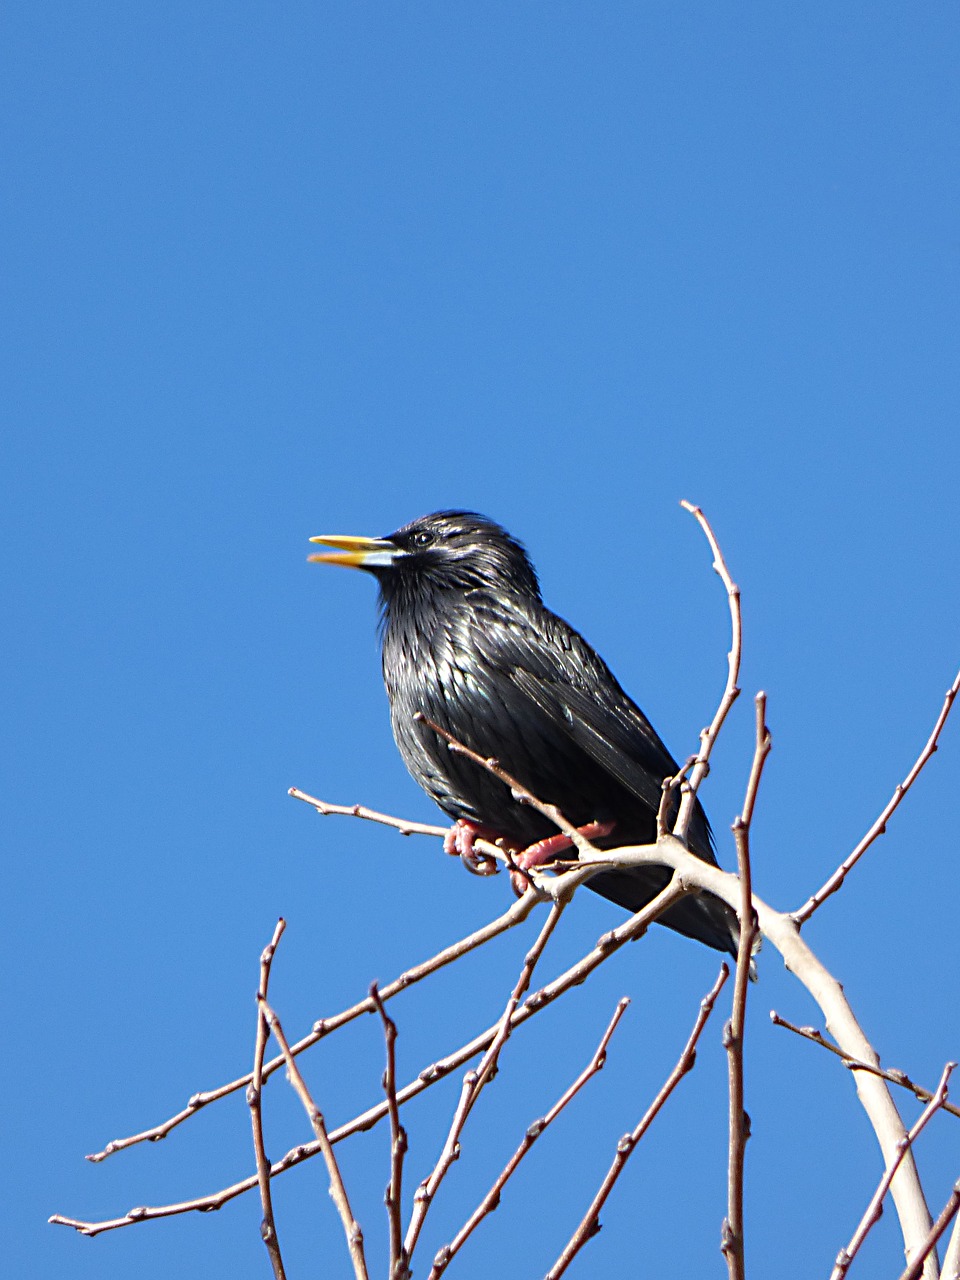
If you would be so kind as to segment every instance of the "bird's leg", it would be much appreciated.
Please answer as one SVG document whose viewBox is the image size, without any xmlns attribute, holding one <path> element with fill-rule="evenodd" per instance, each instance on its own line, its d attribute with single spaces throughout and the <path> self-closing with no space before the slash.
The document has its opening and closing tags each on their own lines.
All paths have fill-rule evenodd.
<svg viewBox="0 0 960 1280">
<path fill-rule="evenodd" d="M 497 873 L 497 865 L 495 859 L 474 849 L 475 839 L 480 838 L 494 842 L 499 837 L 492 829 L 461 819 L 456 821 L 446 833 L 443 846 L 444 852 L 452 856 L 459 856 L 464 865 L 471 873 L 485 876 Z"/>
<path fill-rule="evenodd" d="M 574 846 L 573 839 L 561 833 L 534 843 L 513 856 L 517 866 L 525 871 L 542 866 L 555 858 L 560 853 Z M 589 841 L 607 836 L 614 830 L 615 822 L 592 822 L 577 828 L 578 832 Z M 511 885 L 519 897 L 524 892 L 527 883 L 525 878 L 517 872 L 511 872 Z"/>
<path fill-rule="evenodd" d="M 515 860 L 520 867 L 528 870 L 553 860 L 560 853 L 572 847 L 574 843 L 572 839 L 566 835 L 559 833 L 531 845 L 517 854 Z M 614 828 L 614 822 L 592 822 L 577 828 L 579 834 L 590 840 L 601 838 L 610 834 Z"/>
</svg>

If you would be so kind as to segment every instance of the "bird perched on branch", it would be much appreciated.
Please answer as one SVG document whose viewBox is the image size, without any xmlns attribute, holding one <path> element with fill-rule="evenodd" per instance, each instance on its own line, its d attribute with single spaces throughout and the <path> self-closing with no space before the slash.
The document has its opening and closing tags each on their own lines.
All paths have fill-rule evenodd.
<svg viewBox="0 0 960 1280">
<path fill-rule="evenodd" d="M 605 663 L 574 629 L 543 605 L 536 572 L 522 545 L 495 522 L 469 511 L 444 511 L 426 515 L 383 538 L 326 535 L 310 539 L 334 550 L 309 557 L 314 561 L 363 569 L 377 578 L 383 619 L 383 669 L 395 739 L 409 772 L 455 823 L 445 847 L 470 859 L 474 837 L 501 840 L 516 853 L 519 866 L 541 865 L 572 845 L 541 812 L 516 800 L 509 787 L 473 761 L 455 752 L 425 721 L 431 721 L 484 758 L 493 757 L 534 796 L 553 805 L 601 849 L 653 842 L 664 779 L 677 773 L 679 767 L 645 716 L 621 687 Z M 706 894 L 684 898 L 661 916 L 660 923 L 722 951 L 737 953 L 737 916 L 719 900 Z M 598 873 L 587 886 L 631 911 L 639 910 L 669 882 L 667 868 L 643 867 Z M 688 832 L 688 847 L 701 859 L 716 866 L 709 823 L 698 800 Z"/>
</svg>

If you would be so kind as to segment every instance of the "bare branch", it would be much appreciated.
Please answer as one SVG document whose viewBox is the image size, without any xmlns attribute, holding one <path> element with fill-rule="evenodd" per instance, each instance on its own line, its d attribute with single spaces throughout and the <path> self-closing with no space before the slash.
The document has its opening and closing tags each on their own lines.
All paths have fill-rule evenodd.
<svg viewBox="0 0 960 1280">
<path fill-rule="evenodd" d="M 547 1274 L 546 1280 L 558 1280 L 584 1245 L 599 1229 L 599 1214 L 629 1157 L 683 1076 L 692 1069 L 696 1058 L 696 1045 L 720 991 L 729 973 L 727 965 L 723 962 L 716 982 L 701 1002 L 700 1009 L 691 1034 L 678 1061 L 659 1092 L 634 1130 L 620 1139 L 614 1159 L 592 1203 L 555 1264 Z"/>
<path fill-rule="evenodd" d="M 336 815 L 354 817 L 370 821 L 396 829 L 404 836 L 415 834 L 444 837 L 447 833 L 448 827 L 405 820 L 373 810 L 359 804 L 349 805 L 332 804 L 312 796 L 295 787 L 290 787 L 287 794 L 312 806 L 322 816 Z"/>
<path fill-rule="evenodd" d="M 439 1187 L 450 1167 L 460 1154 L 460 1138 L 467 1119 L 485 1086 L 495 1076 L 500 1054 L 512 1030 L 512 1020 L 521 999 L 528 989 L 535 968 L 563 912 L 565 904 L 561 902 L 553 905 L 537 939 L 525 958 L 521 972 L 500 1019 L 493 1039 L 478 1067 L 465 1075 L 460 1100 L 439 1158 L 432 1172 L 419 1186 L 414 1198 L 414 1206 L 404 1244 L 406 1258 L 411 1260 L 425 1219 Z"/>
<path fill-rule="evenodd" d="M 397 1035 L 396 1025 L 388 1015 L 378 992 L 377 983 L 370 986 L 370 995 L 376 1006 L 383 1025 L 386 1050 L 386 1066 L 383 1078 L 391 1130 L 391 1148 L 390 1177 L 385 1197 L 388 1219 L 390 1241 L 389 1280 L 399 1280 L 408 1273 L 408 1257 L 403 1247 L 401 1214 L 402 1176 L 403 1163 L 407 1148 L 407 1135 L 400 1122 L 396 1088 L 395 1046 Z"/>
<path fill-rule="evenodd" d="M 269 1037 L 269 1028 L 263 1009 L 267 998 L 270 973 L 274 953 L 285 928 L 285 920 L 281 917 L 278 921 L 272 939 L 262 953 L 260 961 L 260 980 L 257 995 L 257 1028 L 252 1079 L 247 1091 L 247 1100 L 251 1115 L 257 1174 L 263 1212 L 261 1235 L 268 1252 L 276 1280 L 286 1280 L 272 1204 L 270 1166 L 265 1150 L 262 1123 L 262 1100 L 263 1064 L 266 1044 Z"/>
<path fill-rule="evenodd" d="M 743 1045 L 745 1032 L 746 1005 L 752 955 L 757 934 L 757 918 L 753 907 L 749 836 L 762 771 L 771 747 L 771 737 L 765 721 L 766 697 L 762 692 L 756 695 L 756 734 L 755 749 L 742 812 L 733 823 L 737 852 L 741 899 L 739 909 L 740 933 L 731 1017 L 724 1029 L 724 1044 L 727 1050 L 729 1107 L 728 1128 L 728 1211 L 721 1232 L 721 1248 L 727 1263 L 729 1280 L 744 1280 L 744 1240 L 743 1185 L 746 1142 L 749 1136 L 749 1118 L 745 1110 Z"/>
<path fill-rule="evenodd" d="M 914 764 L 904 779 L 895 789 L 891 798 L 877 819 L 854 849 L 818 891 L 813 894 L 801 908 L 792 914 L 797 924 L 802 924 L 812 916 L 825 900 L 840 889 L 848 873 L 877 838 L 885 832 L 887 822 L 898 807 L 929 759 L 937 751 L 939 738 L 960 688 L 960 671 L 947 691 L 939 715 L 929 738 Z"/>
<path fill-rule="evenodd" d="M 581 985 L 595 969 L 628 942 L 640 937 L 651 923 L 690 891 L 682 878 L 675 876 L 651 902 L 616 929 L 602 936 L 594 948 L 546 986 L 531 994 L 511 1017 L 511 1028 L 520 1025 L 548 1006 L 573 987 Z M 211 1212 L 258 1185 L 255 1174 L 214 1192 L 186 1201 L 151 1207 L 139 1206 L 118 1218 L 93 1222 L 53 1215 L 49 1220 L 52 1224 L 71 1226 L 83 1235 L 92 1236 L 138 1223 L 190 1212 Z M 413 1081 L 397 1092 L 397 1103 L 402 1105 L 489 1047 L 498 1031 L 499 1022 L 453 1052 L 423 1069 Z M 329 1133 L 331 1145 L 372 1127 L 389 1112 L 385 1101 L 374 1106 Z M 322 1152 L 319 1141 L 295 1146 L 270 1168 L 274 1178 Z M 560 880 L 577 873 L 567 872 Z"/>
<path fill-rule="evenodd" d="M 721 579 L 727 591 L 731 620 L 731 646 L 728 656 L 728 677 L 721 700 L 710 726 L 701 732 L 701 745 L 688 781 L 681 783 L 682 798 L 673 835 L 685 842 L 694 810 L 695 798 L 701 783 L 708 773 L 710 756 L 720 730 L 729 711 L 739 694 L 738 680 L 742 648 L 742 628 L 739 590 L 731 577 L 714 532 L 700 508 L 684 500 L 679 504 L 696 518 L 707 538 L 714 557 L 713 567 Z"/>
<path fill-rule="evenodd" d="M 530 894 L 513 903 L 505 913 L 473 933 L 445 948 L 434 956 L 401 974 L 397 979 L 383 987 L 378 994 L 384 1002 L 402 991 L 524 921 L 537 904 L 537 896 Z M 248 1073 L 224 1085 L 193 1095 L 185 1108 L 158 1125 L 128 1137 L 111 1141 L 102 1151 L 86 1156 L 87 1160 L 97 1163 L 117 1152 L 146 1141 L 154 1142 L 163 1139 L 168 1133 L 205 1107 L 249 1085 L 253 1074 Z M 369 996 L 349 1008 L 331 1017 L 318 1019 L 310 1033 L 291 1046 L 292 1055 L 297 1056 L 336 1030 L 363 1015 L 377 1011 L 373 1001 Z M 263 1069 L 263 1079 L 267 1078 L 285 1064 L 281 1055 L 266 1063 Z"/>
<path fill-rule="evenodd" d="M 264 1000 L 259 1000 L 260 1007 L 283 1052 L 290 1081 L 306 1111 L 315 1135 L 318 1146 L 324 1157 L 330 1181 L 330 1193 L 341 1219 L 344 1230 L 356 1280 L 368 1280 L 361 1229 L 352 1212 L 347 1194 L 322 1114 L 317 1107 L 299 1070 L 276 1014 Z"/>
<path fill-rule="evenodd" d="M 771 1010 L 770 1018 L 773 1025 L 782 1027 L 820 1046 L 840 1058 L 844 1066 L 852 1070 L 860 1070 L 869 1072 L 910 1091 L 922 1102 L 928 1102 L 935 1096 L 931 1091 L 917 1084 L 903 1072 L 894 1068 L 883 1069 L 862 1061 L 848 1057 L 843 1051 L 827 1041 L 820 1031 L 810 1026 L 802 1027 L 794 1024 L 782 1017 L 775 1011 Z M 942 1110 L 960 1118 L 960 1107 L 946 1101 L 942 1104 Z"/>
<path fill-rule="evenodd" d="M 870 1230 L 880 1218 L 882 1211 L 882 1203 L 901 1162 L 920 1133 L 946 1099 L 949 1077 L 958 1064 L 949 1061 L 945 1067 L 934 1096 L 910 1130 L 898 1143 L 895 1157 L 888 1165 L 873 1196 L 870 1201 L 856 1230 L 847 1246 L 838 1254 L 830 1280 L 842 1280 Z M 924 1257 L 929 1256 L 929 1248 L 926 1254 L 921 1256 L 918 1250 L 916 1260 L 918 1264 L 916 1275 L 922 1270 Z M 921 1244 L 920 1249 L 926 1242 L 926 1238 Z M 912 1260 L 910 1251 L 908 1261 Z"/>
<path fill-rule="evenodd" d="M 592 1077 L 605 1066 L 607 1047 L 622 1016 L 630 1002 L 628 998 L 621 998 L 611 1020 L 590 1062 L 547 1113 L 529 1126 L 520 1144 L 475 1211 L 450 1243 L 439 1250 L 427 1280 L 437 1280 L 482 1220 L 499 1206 L 503 1188 L 537 1139 Z"/>
</svg>

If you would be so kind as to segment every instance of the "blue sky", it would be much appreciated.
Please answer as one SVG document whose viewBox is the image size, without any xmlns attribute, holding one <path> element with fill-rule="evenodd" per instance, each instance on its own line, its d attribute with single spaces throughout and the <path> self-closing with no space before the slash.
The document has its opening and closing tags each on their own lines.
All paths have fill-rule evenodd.
<svg viewBox="0 0 960 1280">
<path fill-rule="evenodd" d="M 268 1276 L 256 1201 L 90 1240 L 45 1225 L 51 1211 L 96 1218 L 217 1188 L 253 1168 L 243 1101 L 223 1102 L 165 1141 L 90 1167 L 81 1155 L 164 1116 L 251 1061 L 258 956 L 280 913 L 290 922 L 274 973 L 274 1004 L 293 1035 L 503 909 L 507 884 L 470 879 L 433 844 L 317 817 L 285 795 L 288 786 L 433 821 L 393 749 L 378 671 L 373 583 L 305 564 L 311 533 L 381 533 L 436 507 L 471 506 L 499 519 L 528 543 L 550 604 L 595 643 L 680 757 L 692 751 L 723 686 L 727 637 L 726 603 L 685 497 L 709 512 L 745 597 L 744 693 L 766 689 L 774 747 L 755 822 L 755 888 L 776 907 L 797 906 L 858 840 L 922 745 L 958 664 L 957 560 L 960 21 L 955 5 L 449 4 L 128 5 L 80 2 L 9 7 L 3 20 L 5 433 L 3 468 L 7 907 L 10 1214 L 16 1273 L 63 1277 Z M 658 929 L 511 1046 L 424 1241 L 426 1261 L 473 1207 L 523 1130 L 581 1068 L 621 994 L 634 998 L 605 1072 L 538 1147 L 509 1202 L 463 1252 L 459 1276 L 543 1273 L 607 1163 L 672 1064 L 717 966 L 712 953 Z M 955 723 L 912 797 L 845 889 L 808 928 L 810 942 L 836 971 L 884 1059 L 931 1085 L 960 1044 L 955 982 L 960 743 Z M 747 1257 L 754 1274 L 824 1274 L 880 1176 L 876 1148 L 843 1067 L 767 1023 L 768 1009 L 811 1022 L 817 1013 L 769 949 L 750 1005 Z M 696 1066 L 635 1157 L 578 1272 L 718 1273 L 725 1153 L 725 1069 L 716 1016 Z M 531 933 L 394 1002 L 404 1077 L 458 1043 L 501 1008 Z M 275 1201 L 290 1274 L 347 1271 L 318 1163 L 282 1178 Z M 379 1097 L 380 1034 L 369 1019 L 313 1053 L 307 1075 L 332 1123 Z M 745 697 L 722 740 L 704 797 L 727 866 L 751 748 L 752 711 Z M 387 1139 L 375 1129 L 343 1157 L 374 1259 L 383 1245 Z M 548 978 L 622 916 L 583 894 L 542 968 Z M 410 1107 L 410 1186 L 431 1166 L 456 1090 Z M 956 1120 L 938 1118 L 919 1153 L 935 1211 L 959 1172 Z M 307 1132 L 279 1077 L 266 1093 L 268 1151 L 276 1158 Z M 888 1212 L 857 1266 L 897 1275 L 899 1236 Z"/>
</svg>

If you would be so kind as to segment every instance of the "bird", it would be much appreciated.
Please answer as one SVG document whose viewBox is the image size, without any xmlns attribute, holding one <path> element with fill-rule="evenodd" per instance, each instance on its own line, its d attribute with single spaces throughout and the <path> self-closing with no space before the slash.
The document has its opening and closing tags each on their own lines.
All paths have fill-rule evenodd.
<svg viewBox="0 0 960 1280">
<path fill-rule="evenodd" d="M 309 556 L 311 561 L 360 569 L 375 576 L 379 590 L 383 672 L 395 741 L 409 773 L 454 823 L 444 847 L 471 860 L 473 840 L 480 834 L 516 852 L 521 866 L 540 865 L 571 845 L 551 821 L 478 763 L 451 749 L 432 724 L 485 759 L 493 758 L 534 797 L 555 806 L 600 849 L 655 841 L 664 779 L 678 774 L 678 765 L 653 727 L 598 654 L 574 628 L 544 605 L 536 569 L 523 545 L 495 521 L 471 511 L 443 510 L 419 517 L 383 538 L 322 534 L 309 540 L 331 549 Z M 736 914 L 716 897 L 703 893 L 685 897 L 661 915 L 659 923 L 717 950 L 737 955 L 739 932 Z M 670 881 L 667 867 L 645 866 L 599 872 L 587 882 L 590 889 L 633 913 L 641 909 Z M 690 851 L 706 863 L 717 866 L 711 827 L 697 799 L 686 838 Z"/>
</svg>

